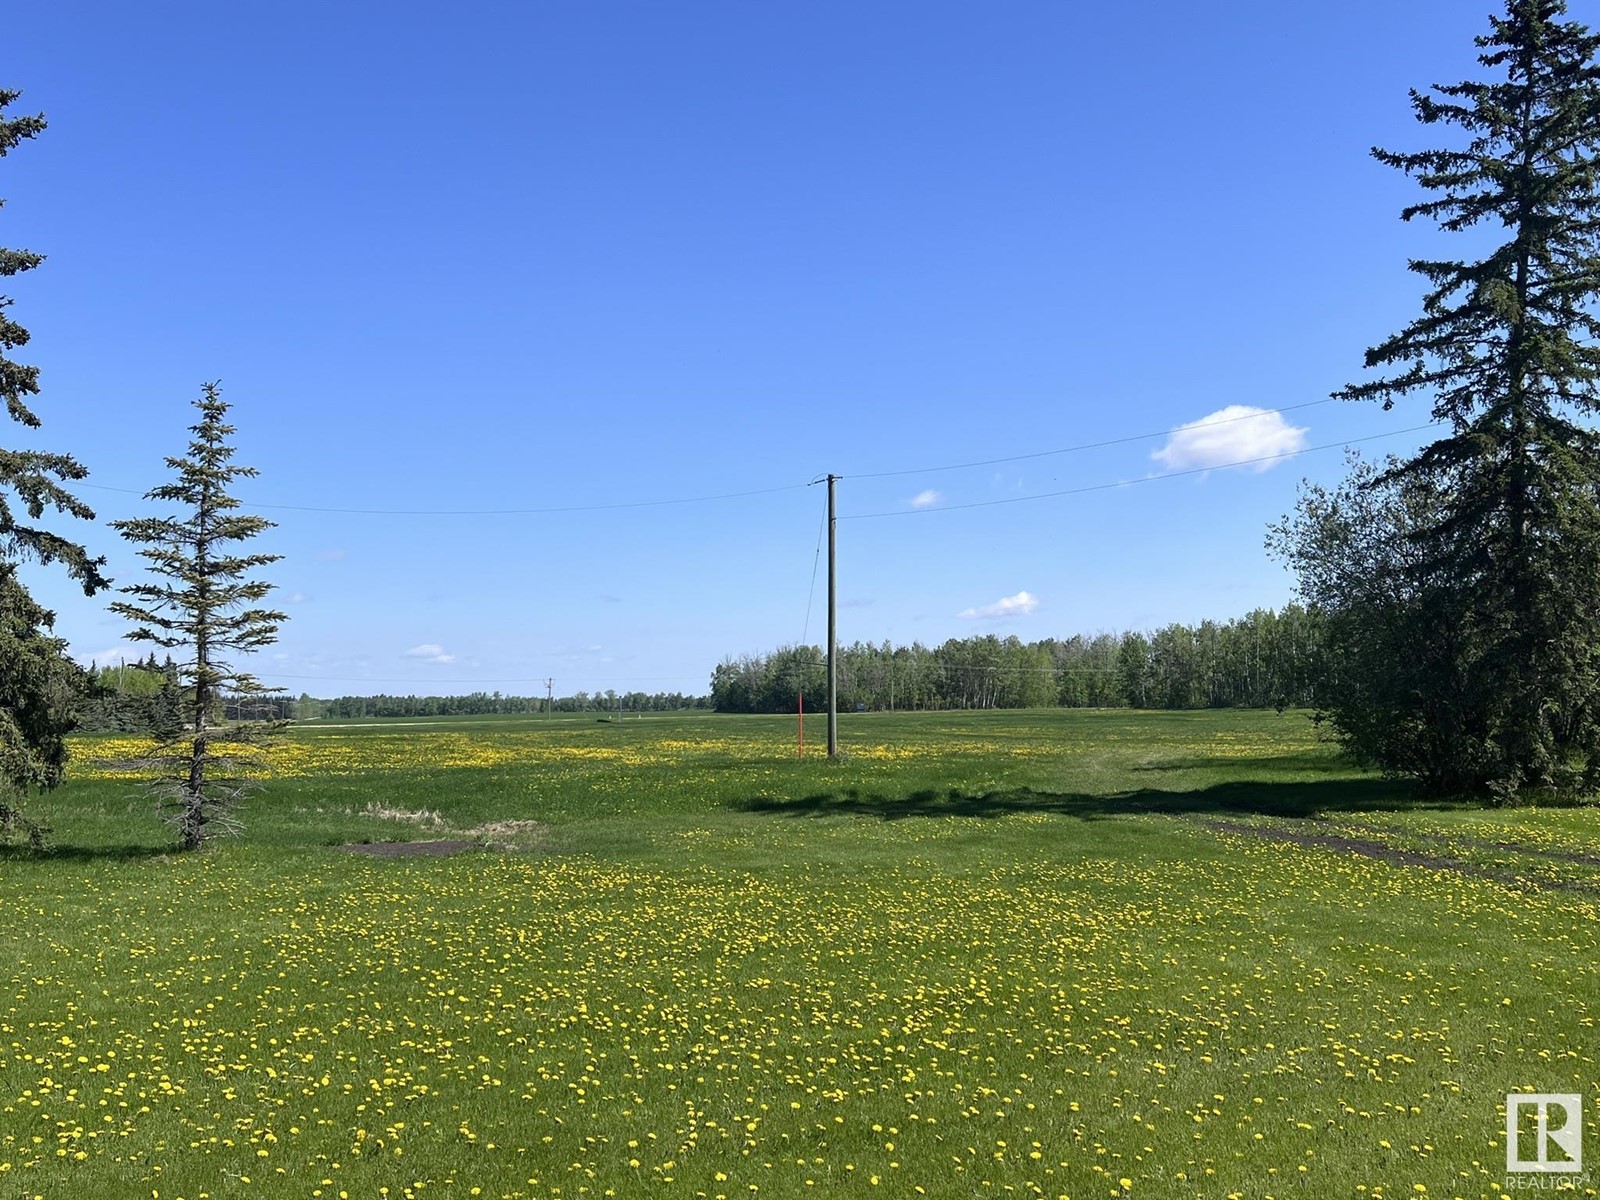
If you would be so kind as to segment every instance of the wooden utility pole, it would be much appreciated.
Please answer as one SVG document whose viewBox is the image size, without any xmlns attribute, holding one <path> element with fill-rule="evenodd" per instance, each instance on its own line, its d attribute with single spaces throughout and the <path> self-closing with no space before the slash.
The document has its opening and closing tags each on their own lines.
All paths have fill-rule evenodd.
<svg viewBox="0 0 1600 1200">
<path fill-rule="evenodd" d="M 547 678 L 547 718 L 553 718 L 553 678 Z"/>
<path fill-rule="evenodd" d="M 836 519 L 835 486 L 837 477 L 831 473 L 827 476 L 828 498 L 828 692 L 827 747 L 829 759 L 838 758 L 837 729 L 837 606 Z"/>
</svg>

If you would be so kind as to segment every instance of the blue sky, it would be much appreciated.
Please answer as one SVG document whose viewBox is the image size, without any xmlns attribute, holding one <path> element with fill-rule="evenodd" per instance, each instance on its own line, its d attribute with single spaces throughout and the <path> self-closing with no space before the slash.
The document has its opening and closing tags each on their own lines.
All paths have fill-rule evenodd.
<svg viewBox="0 0 1600 1200">
<path fill-rule="evenodd" d="M 163 456 L 180 451 L 201 381 L 220 378 L 238 426 L 239 459 L 261 470 L 238 494 L 280 524 L 264 540 L 290 621 L 258 672 L 295 692 L 533 690 L 702 690 L 717 659 L 801 638 L 822 510 L 818 473 L 840 474 L 841 639 L 930 641 L 991 631 L 1031 638 L 1229 616 L 1289 599 L 1291 580 L 1261 549 L 1266 524 L 1292 506 L 1297 480 L 1340 476 L 1339 450 L 1073 495 L 1019 499 L 1292 448 L 1384 435 L 1367 450 L 1406 452 L 1426 409 L 1321 404 L 1169 442 L 1161 438 L 957 471 L 917 471 L 1171 429 L 1229 408 L 1302 406 L 1359 376 L 1362 351 L 1415 313 L 1419 291 L 1403 263 L 1437 244 L 1396 217 L 1413 189 L 1366 156 L 1371 144 L 1416 148 L 1437 135 L 1410 120 L 1406 88 L 1467 76 L 1489 4 L 1418 0 L 1316 5 L 841 4 L 108 4 L 63 2 L 8 10 L 3 81 L 51 126 L 0 162 L 0 243 L 49 256 L 6 289 L 34 340 L 18 357 L 42 367 L 41 431 L 9 442 L 74 452 L 93 473 L 82 494 L 105 520 L 150 511 L 137 495 L 164 479 Z M 115 659 L 126 628 L 51 570 L 26 574 L 78 655 Z M 131 582 L 139 562 L 105 525 L 65 524 Z M 596 506 L 777 489 L 743 499 L 605 510 Z M 468 516 L 406 512 L 588 507 L 592 510 Z M 809 639 L 824 630 L 820 573 Z"/>
</svg>

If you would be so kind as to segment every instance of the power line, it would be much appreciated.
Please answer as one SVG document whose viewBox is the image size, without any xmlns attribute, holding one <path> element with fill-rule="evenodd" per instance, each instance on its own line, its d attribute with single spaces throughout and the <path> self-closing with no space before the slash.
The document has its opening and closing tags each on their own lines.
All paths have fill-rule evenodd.
<svg viewBox="0 0 1600 1200">
<path fill-rule="evenodd" d="M 1055 449 L 932 467 L 852 474 L 851 479 L 885 478 L 917 474 L 929 474 L 1043 458 L 1153 439 L 1196 428 L 1209 428 L 1241 421 L 1261 418 L 1333 402 L 1334 397 L 1327 398 L 1243 414 L 1218 420 L 1206 419 L 1163 430 L 1131 435 Z"/>
<path fill-rule="evenodd" d="M 805 644 L 809 634 L 809 621 L 814 600 L 815 586 L 819 563 L 823 536 L 826 529 L 827 509 L 825 501 L 819 521 L 819 526 L 807 602 L 805 619 L 801 644 Z"/>
<path fill-rule="evenodd" d="M 736 500 L 800 490 L 811 485 L 798 483 L 767 488 L 683 497 L 583 505 L 462 509 L 402 509 L 335 507 L 246 501 L 247 507 L 281 511 L 353 515 L 413 517 L 470 517 L 524 515 L 550 515 L 643 509 Z M 1053 449 L 945 465 L 852 474 L 853 479 L 872 479 L 937 473 L 1062 455 L 1169 436 L 1186 428 L 1218 426 L 1331 403 L 1332 397 L 1247 414 Z M 143 497 L 145 490 L 82 481 L 75 486 L 100 491 Z"/>
<path fill-rule="evenodd" d="M 1137 478 L 1015 497 L 917 509 L 900 509 L 849 515 L 842 519 L 865 519 L 925 514 L 1013 504 L 1121 488 L 1138 484 L 1205 473 L 1210 471 L 1274 461 L 1302 454 L 1337 448 L 1439 427 L 1446 422 L 1432 423 L 1295 450 Z"/>
<path fill-rule="evenodd" d="M 262 671 L 253 673 L 260 679 L 285 679 L 326 683 L 396 683 L 419 684 L 474 684 L 485 685 L 517 683 L 535 683 L 543 685 L 547 683 L 547 676 L 476 679 L 436 678 L 315 676 Z M 606 676 L 594 682 L 605 683 L 673 682 L 682 678 L 677 676 L 659 677 L 618 677 Z"/>
<path fill-rule="evenodd" d="M 247 507 L 276 510 L 334 514 L 417 517 L 422 516 L 467 516 L 546 515 L 651 508 L 731 500 L 802 490 L 805 483 L 777 487 L 719 494 L 655 500 L 589 505 L 521 508 L 432 510 L 367 509 L 247 502 Z M 73 485 L 103 491 L 143 496 L 147 493 L 133 489 L 86 483 Z"/>
<path fill-rule="evenodd" d="M 668 499 L 589 505 L 491 509 L 421 510 L 334 508 L 302 505 L 260 504 L 251 507 L 315 513 L 399 516 L 470 516 L 554 514 L 624 510 L 723 501 L 798 491 L 825 480 L 829 483 L 829 508 L 825 510 L 813 564 L 802 643 L 807 641 L 820 555 L 822 531 L 830 526 L 833 483 L 843 477 L 830 474 L 803 484 Z M 901 509 L 849 515 L 846 519 L 866 519 L 998 506 L 1082 494 L 1254 464 L 1436 428 L 1445 422 L 1430 423 L 1311 447 L 1143 477 L 1034 494 L 923 509 Z M 262 677 L 318 683 L 440 685 L 545 684 L 548 691 L 550 682 L 545 676 L 474 679 L 443 677 L 348 677 L 261 672 Z M 1165 430 L 1038 452 L 934 467 L 860 474 L 855 478 L 867 479 L 929 473 L 1026 460 L 1137 441 L 1171 434 L 1177 430 Z M 1331 398 L 1184 426 L 1223 424 L 1307 408 L 1331 402 Z M 681 676 L 602 678 L 603 683 L 680 682 Z M 941 670 L 1014 671 L 1040 671 L 1048 669 L 937 665 Z M 132 489 L 85 483 L 81 485 L 101 491 L 145 495 Z M 833 583 L 832 540 L 830 531 L 830 603 Z M 1095 668 L 1069 668 L 1076 671 L 1096 672 Z"/>
</svg>

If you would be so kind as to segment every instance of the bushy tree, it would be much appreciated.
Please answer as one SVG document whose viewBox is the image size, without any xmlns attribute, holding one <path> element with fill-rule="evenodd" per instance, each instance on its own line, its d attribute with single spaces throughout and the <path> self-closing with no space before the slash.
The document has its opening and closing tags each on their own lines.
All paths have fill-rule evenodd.
<svg viewBox="0 0 1600 1200">
<path fill-rule="evenodd" d="M 17 580 L 15 566 L 0 563 L 0 843 L 22 835 L 37 848 L 44 843 L 45 828 L 25 815 L 20 801 L 28 792 L 52 788 L 61 782 L 67 755 L 65 736 L 72 727 L 72 710 L 84 683 L 82 671 L 66 656 L 66 642 L 49 634 L 54 616 L 37 604 Z"/>
<path fill-rule="evenodd" d="M 1488 719 L 1484 697 L 1473 692 L 1463 671 L 1461 600 L 1449 576 L 1432 561 L 1418 535 L 1440 519 L 1441 499 L 1424 483 L 1398 472 L 1399 460 L 1371 464 L 1352 453 L 1348 477 L 1337 489 L 1303 483 L 1297 509 L 1270 530 L 1267 546 L 1297 574 L 1300 596 L 1320 618 L 1321 659 L 1317 717 L 1330 723 L 1344 749 L 1360 762 L 1417 779 L 1426 791 L 1448 793 L 1470 789 L 1481 772 L 1473 747 L 1480 741 Z"/>
<path fill-rule="evenodd" d="M 1412 93 L 1414 112 L 1423 125 L 1459 128 L 1464 145 L 1408 153 L 1374 150 L 1377 159 L 1414 177 L 1429 197 L 1403 210 L 1403 219 L 1428 218 L 1449 234 L 1475 229 L 1492 244 L 1478 259 L 1420 259 L 1410 265 L 1427 283 L 1421 316 L 1367 353 L 1366 365 L 1389 372 L 1341 391 L 1342 397 L 1392 403 L 1415 392 L 1428 396 L 1448 433 L 1381 476 L 1400 485 L 1412 549 L 1402 554 L 1408 594 L 1427 598 L 1431 623 L 1451 625 L 1451 679 L 1476 719 L 1453 735 L 1437 730 L 1432 742 L 1455 741 L 1459 758 L 1442 776 L 1504 796 L 1524 784 L 1569 784 L 1595 771 L 1600 732 L 1595 709 L 1600 687 L 1600 440 L 1583 421 L 1600 409 L 1600 327 L 1591 307 L 1600 283 L 1600 69 L 1595 60 L 1600 38 L 1565 16 L 1562 0 L 1511 0 L 1477 43 L 1491 77 Z M 1376 717 L 1404 721 L 1458 718 L 1413 705 Z M 1347 710 L 1336 721 L 1360 719 Z"/>
<path fill-rule="evenodd" d="M 258 606 L 274 586 L 246 574 L 279 560 L 279 555 L 234 553 L 233 547 L 260 534 L 274 524 L 262 517 L 241 514 L 229 488 L 236 479 L 256 476 L 256 469 L 232 464 L 234 427 L 225 422 L 228 407 L 215 383 L 207 383 L 195 405 L 200 413 L 186 457 L 166 460 L 177 480 L 151 490 L 146 499 L 181 507 L 181 515 L 124 520 L 113 523 L 126 539 L 143 547 L 139 552 L 162 582 L 128 586 L 121 590 L 134 599 L 113 603 L 111 609 L 137 625 L 129 637 L 188 652 L 177 666 L 183 685 L 183 735 L 157 754 L 166 771 L 156 785 L 164 808 L 177 829 L 183 849 L 198 850 L 213 833 L 238 830 L 237 802 L 248 786 L 249 757 L 240 744 L 256 741 L 276 728 L 276 722 L 244 723 L 223 731 L 214 726 L 213 712 L 224 693 L 243 697 L 270 691 L 224 656 L 251 652 L 275 641 L 284 613 Z M 225 755 L 217 752 L 221 742 L 233 743 Z"/>
</svg>

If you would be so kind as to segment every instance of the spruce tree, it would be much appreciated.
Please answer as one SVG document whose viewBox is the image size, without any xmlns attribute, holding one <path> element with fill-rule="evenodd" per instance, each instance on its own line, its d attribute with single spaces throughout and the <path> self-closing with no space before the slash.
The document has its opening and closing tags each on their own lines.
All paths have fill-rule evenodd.
<svg viewBox="0 0 1600 1200">
<path fill-rule="evenodd" d="M 183 685 L 183 732 L 155 756 L 165 769 L 155 788 L 185 850 L 199 849 L 214 833 L 238 831 L 237 802 L 249 785 L 250 759 L 240 743 L 259 742 L 277 723 L 242 724 L 223 731 L 213 717 L 225 694 L 248 696 L 273 691 L 231 663 L 226 654 L 251 652 L 274 642 L 285 613 L 258 606 L 274 585 L 246 575 L 279 559 L 278 555 L 236 553 L 233 547 L 272 527 L 272 521 L 238 512 L 239 503 L 228 491 L 234 480 L 256 476 L 255 468 L 233 465 L 232 426 L 225 422 L 228 407 L 215 383 L 207 383 L 195 405 L 201 414 L 185 457 L 166 460 L 177 480 L 151 490 L 146 499 L 179 506 L 183 515 L 114 521 L 124 538 L 143 547 L 139 552 L 162 582 L 133 585 L 120 589 L 133 599 L 112 603 L 111 610 L 137 624 L 129 637 L 188 652 L 177 668 Z"/>
<path fill-rule="evenodd" d="M 75 724 L 74 705 L 65 694 L 84 690 L 83 674 L 65 660 L 64 643 L 49 634 L 53 616 L 33 601 L 16 575 L 16 561 L 25 557 L 44 563 L 60 562 L 89 595 L 108 585 L 101 571 L 105 559 L 92 557 L 82 546 L 36 524 L 50 511 L 88 520 L 95 515 L 63 485 L 85 478 L 86 470 L 70 456 L 33 450 L 0 449 L 0 839 L 24 831 L 35 844 L 42 842 L 43 828 L 22 815 L 21 800 L 30 791 L 52 787 L 60 781 L 65 757 L 64 735 Z M 12 297 L 0 293 L 0 399 L 11 419 L 32 430 L 41 424 L 28 403 L 39 391 L 38 368 L 14 361 L 10 354 L 28 343 L 28 330 L 11 318 Z M 0 159 L 44 130 L 43 115 L 5 116 L 20 93 L 0 87 Z M 31 270 L 44 260 L 36 252 L 0 246 L 0 282 Z"/>
<path fill-rule="evenodd" d="M 1566 16 L 1563 0 L 1509 0 L 1477 44 L 1490 77 L 1410 93 L 1420 123 L 1461 130 L 1456 147 L 1409 152 L 1374 149 L 1376 159 L 1413 177 L 1429 196 L 1403 210 L 1402 219 L 1424 218 L 1486 252 L 1476 258 L 1414 260 L 1409 267 L 1427 282 L 1420 317 L 1366 353 L 1366 366 L 1388 372 L 1335 393 L 1343 398 L 1381 401 L 1385 408 L 1414 393 L 1429 397 L 1446 434 L 1391 470 L 1438 517 L 1412 533 L 1419 575 L 1440 597 L 1434 617 L 1459 629 L 1454 671 L 1464 701 L 1453 708 L 1453 761 L 1423 780 L 1438 789 L 1485 788 L 1502 798 L 1524 785 L 1564 785 L 1600 777 L 1600 440 L 1586 422 L 1600 409 L 1600 329 L 1592 305 L 1600 286 L 1600 68 L 1595 61 L 1600 38 Z M 1392 714 L 1395 720 L 1417 719 L 1414 710 Z"/>
<path fill-rule="evenodd" d="M 85 519 L 93 519 L 94 512 L 68 492 L 62 484 L 83 479 L 88 472 L 70 456 L 48 452 L 0 449 L 0 554 L 6 559 L 29 557 L 46 563 L 60 562 L 89 595 L 109 584 L 100 571 L 105 559 L 91 557 L 83 547 L 34 524 L 48 509 Z M 9 296 L 0 295 L 0 398 L 11 418 L 30 429 L 39 427 L 40 421 L 28 405 L 31 397 L 38 394 L 38 368 L 13 361 L 8 355 L 28 342 L 30 333 L 8 315 L 13 302 Z M 0 158 L 44 130 L 46 123 L 42 114 L 7 118 L 5 112 L 21 93 L 0 88 Z M 37 268 L 44 258 L 36 252 L 0 247 L 0 280 Z"/>
<path fill-rule="evenodd" d="M 177 666 L 169 657 L 165 665 L 160 668 L 161 681 L 150 707 L 149 731 L 159 742 L 166 743 L 175 741 L 182 737 L 185 728 L 183 701 L 183 690 Z"/>
</svg>

